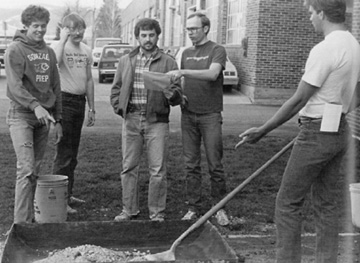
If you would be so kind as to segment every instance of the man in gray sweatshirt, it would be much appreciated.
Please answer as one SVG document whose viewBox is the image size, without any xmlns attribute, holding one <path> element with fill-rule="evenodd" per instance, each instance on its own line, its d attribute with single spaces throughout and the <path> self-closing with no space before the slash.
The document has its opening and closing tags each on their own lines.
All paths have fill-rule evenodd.
<svg viewBox="0 0 360 263">
<path fill-rule="evenodd" d="M 44 41 L 44 37 L 50 17 L 49 11 L 41 6 L 30 5 L 22 12 L 21 19 L 25 29 L 16 32 L 13 43 L 8 47 L 5 58 L 7 81 L 7 95 L 10 100 L 10 107 L 7 116 L 7 122 L 17 159 L 17 167 L 15 193 L 14 223 L 20 223 L 25 222 L 30 223 L 34 221 L 34 198 L 37 179 L 47 144 L 51 121 L 55 124 L 56 144 L 60 141 L 62 136 L 61 117 L 62 109 L 60 93 L 60 82 L 55 53 Z"/>
</svg>

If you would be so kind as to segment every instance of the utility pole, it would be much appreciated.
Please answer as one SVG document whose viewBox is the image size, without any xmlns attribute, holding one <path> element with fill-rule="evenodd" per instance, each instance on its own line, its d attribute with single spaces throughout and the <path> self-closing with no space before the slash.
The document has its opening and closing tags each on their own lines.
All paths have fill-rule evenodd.
<svg viewBox="0 0 360 263">
<path fill-rule="evenodd" d="M 91 45 L 91 49 L 94 49 L 94 45 L 95 37 L 96 27 L 95 14 L 96 10 L 95 5 L 92 12 L 92 34 Z"/>
<path fill-rule="evenodd" d="M 113 1 L 112 5 L 113 3 L 112 18 L 112 22 L 111 31 L 111 35 L 112 37 L 116 37 L 115 34 L 115 13 L 116 1 L 114 0 Z"/>
<path fill-rule="evenodd" d="M 6 47 L 7 45 L 7 30 L 8 26 L 7 28 L 7 22 L 5 21 L 3 21 L 3 28 L 5 40 Z"/>
</svg>

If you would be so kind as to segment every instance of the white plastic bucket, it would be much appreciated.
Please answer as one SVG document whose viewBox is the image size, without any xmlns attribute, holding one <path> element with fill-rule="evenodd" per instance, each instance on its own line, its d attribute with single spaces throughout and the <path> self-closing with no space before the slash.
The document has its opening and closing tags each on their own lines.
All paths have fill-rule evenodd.
<svg viewBox="0 0 360 263">
<path fill-rule="evenodd" d="M 350 184 L 350 193 L 351 203 L 352 221 L 354 226 L 359 227 L 360 227 L 360 183 L 353 183 L 355 184 Z"/>
<path fill-rule="evenodd" d="M 35 193 L 34 203 L 35 213 L 35 221 L 39 223 L 61 223 L 66 221 L 67 217 L 67 209 L 68 187 L 68 177 L 61 175 L 46 175 L 42 176 L 39 176 Z"/>
</svg>

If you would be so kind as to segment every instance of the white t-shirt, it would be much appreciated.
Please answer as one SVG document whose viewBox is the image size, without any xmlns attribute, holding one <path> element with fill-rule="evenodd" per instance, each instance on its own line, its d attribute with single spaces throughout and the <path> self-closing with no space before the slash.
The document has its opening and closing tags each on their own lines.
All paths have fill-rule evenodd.
<svg viewBox="0 0 360 263">
<path fill-rule="evenodd" d="M 89 46 L 81 42 L 79 46 L 80 47 L 74 46 L 69 40 L 65 45 L 63 56 L 63 63 L 60 64 L 59 69 L 60 76 L 61 82 L 61 90 L 68 93 L 79 95 L 85 95 L 86 91 L 87 83 L 87 67 L 90 67 L 91 71 L 92 59 L 91 50 Z"/>
<path fill-rule="evenodd" d="M 357 40 L 347 31 L 333 31 L 325 37 L 325 39 L 314 47 L 311 51 L 305 67 L 305 71 L 302 80 L 313 86 L 319 87 L 318 91 L 312 96 L 304 107 L 299 113 L 300 116 L 315 118 L 322 118 L 325 103 L 342 104 L 342 113 L 347 113 L 352 99 L 357 82 L 360 80 L 360 46 Z"/>
</svg>

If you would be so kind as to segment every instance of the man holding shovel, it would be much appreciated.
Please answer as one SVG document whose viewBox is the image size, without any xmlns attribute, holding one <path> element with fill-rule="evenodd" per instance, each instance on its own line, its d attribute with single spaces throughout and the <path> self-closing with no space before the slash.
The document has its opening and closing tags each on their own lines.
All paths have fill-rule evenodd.
<svg viewBox="0 0 360 263">
<path fill-rule="evenodd" d="M 286 167 L 276 201 L 275 219 L 277 228 L 277 263 L 301 263 L 301 238 L 302 208 L 306 195 L 310 190 L 316 225 L 316 263 L 330 263 L 337 262 L 338 240 L 338 225 L 336 183 L 341 173 L 341 162 L 347 150 L 349 129 L 344 116 L 348 112 L 357 83 L 360 79 L 360 46 L 356 39 L 344 27 L 346 4 L 344 0 L 307 0 L 306 5 L 309 9 L 311 21 L 316 32 L 322 33 L 326 38 L 312 49 L 307 60 L 304 73 L 295 93 L 277 112 L 271 119 L 261 126 L 249 129 L 240 135 L 244 142 L 255 143 L 268 133 L 282 124 L 299 112 L 299 125 L 300 129 Z"/>
</svg>

